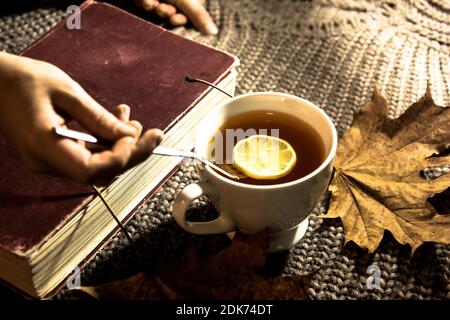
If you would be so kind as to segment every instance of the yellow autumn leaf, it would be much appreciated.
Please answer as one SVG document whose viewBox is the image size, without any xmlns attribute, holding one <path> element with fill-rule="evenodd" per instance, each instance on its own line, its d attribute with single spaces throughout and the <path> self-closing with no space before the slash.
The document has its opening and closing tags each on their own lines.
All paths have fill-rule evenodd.
<svg viewBox="0 0 450 320">
<path fill-rule="evenodd" d="M 388 103 L 376 87 L 371 101 L 365 105 L 355 119 L 351 128 L 340 141 L 334 165 L 335 174 L 329 188 L 332 194 L 329 210 L 325 218 L 342 218 L 345 235 L 345 242 L 353 241 L 359 246 L 373 252 L 377 249 L 383 237 L 385 230 L 389 230 L 399 243 L 411 245 L 413 252 L 424 242 L 450 243 L 450 215 L 438 214 L 428 202 L 430 197 L 447 189 L 450 185 L 450 174 L 445 174 L 434 180 L 427 180 L 420 175 L 421 170 L 430 167 L 437 167 L 450 164 L 450 155 L 435 156 L 450 146 L 450 109 L 436 106 L 428 88 L 425 96 L 408 108 L 404 114 L 393 120 L 387 118 Z"/>
</svg>

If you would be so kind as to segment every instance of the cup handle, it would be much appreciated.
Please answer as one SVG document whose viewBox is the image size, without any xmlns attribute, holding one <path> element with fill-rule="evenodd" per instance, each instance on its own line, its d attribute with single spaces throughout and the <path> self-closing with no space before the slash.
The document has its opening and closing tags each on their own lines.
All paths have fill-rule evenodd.
<svg viewBox="0 0 450 320">
<path fill-rule="evenodd" d="M 216 234 L 234 231 L 234 226 L 221 212 L 219 217 L 212 221 L 204 222 L 192 222 L 186 221 L 186 212 L 190 203 L 201 196 L 205 194 L 202 188 L 201 184 L 193 183 L 184 188 L 178 195 L 175 200 L 173 206 L 173 216 L 178 225 L 185 230 L 194 234 Z"/>
</svg>

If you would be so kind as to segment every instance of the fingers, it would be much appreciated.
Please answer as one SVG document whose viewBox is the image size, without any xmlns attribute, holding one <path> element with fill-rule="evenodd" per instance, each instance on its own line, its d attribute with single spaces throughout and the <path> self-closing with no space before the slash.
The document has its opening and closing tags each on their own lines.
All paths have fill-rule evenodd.
<svg viewBox="0 0 450 320">
<path fill-rule="evenodd" d="M 141 136 L 143 127 L 142 126 L 138 121 L 132 120 L 131 122 L 130 120 L 128 124 L 134 127 L 137 131 L 136 136 L 137 138 Z"/>
<path fill-rule="evenodd" d="M 142 132 L 142 126 L 138 121 L 134 120 L 129 121 L 130 117 L 131 110 L 129 106 L 125 104 L 119 104 L 121 105 L 117 106 L 113 113 L 120 120 L 135 128 L 136 132 L 135 137 L 136 139 L 140 137 Z"/>
<path fill-rule="evenodd" d="M 76 89 L 59 89 L 52 93 L 52 101 L 61 109 L 69 114 L 91 132 L 103 138 L 109 139 L 114 142 L 111 148 L 100 152 L 92 152 L 85 144 L 55 135 L 51 129 L 43 128 L 36 135 L 37 143 L 32 144 L 39 147 L 33 147 L 31 162 L 35 171 L 46 172 L 56 172 L 80 183 L 102 185 L 107 183 L 117 175 L 147 158 L 163 138 L 162 130 L 154 129 L 149 130 L 141 136 L 142 126 L 138 121 L 130 120 L 130 107 L 124 104 L 119 105 L 112 113 L 103 108 L 80 88 Z"/>
<path fill-rule="evenodd" d="M 90 132 L 102 138 L 110 141 L 114 141 L 123 136 L 136 136 L 136 129 L 122 121 L 100 105 L 91 97 L 76 83 L 71 83 L 70 85 L 60 86 L 52 92 L 52 101 L 59 109 L 68 114 Z"/>
<path fill-rule="evenodd" d="M 117 175 L 149 157 L 153 150 L 161 141 L 163 137 L 162 131 L 158 129 L 148 130 L 141 138 L 142 126 L 139 122 L 134 120 L 130 121 L 130 107 L 121 103 L 109 116 L 115 121 L 132 128 L 133 135 L 126 135 L 118 138 L 110 149 L 94 152 L 87 148 L 85 144 L 65 138 L 54 135 L 52 131 L 41 132 L 38 139 L 39 148 L 34 148 L 31 164 L 34 171 L 61 174 L 75 181 L 86 184 L 94 183 L 98 185 L 106 184 Z M 61 95 L 57 97 L 60 103 L 64 102 L 65 110 L 71 110 L 70 107 L 85 108 L 87 106 L 80 106 L 81 101 L 69 95 Z M 75 119 L 80 119 L 77 114 L 71 113 Z"/>
<path fill-rule="evenodd" d="M 211 17 L 204 6 L 206 0 L 166 0 L 167 4 L 156 0 L 135 0 L 136 4 L 148 12 L 155 11 L 162 19 L 168 19 L 171 24 L 175 26 L 180 26 L 186 24 L 190 20 L 196 28 L 206 35 L 214 35 L 218 33 L 218 30 Z M 177 9 L 180 11 L 177 14 Z"/>
<path fill-rule="evenodd" d="M 89 173 L 89 177 L 87 179 L 91 183 L 102 184 L 106 184 L 117 175 L 143 161 L 149 157 L 154 149 L 162 140 L 162 132 L 158 129 L 150 129 L 141 138 L 137 140 L 126 137 L 119 139 L 110 151 L 94 154 L 89 159 L 87 172 Z"/>
<path fill-rule="evenodd" d="M 136 140 L 131 137 L 123 137 L 116 142 L 110 150 L 92 154 L 87 160 L 85 164 L 87 174 L 83 178 L 84 181 L 100 185 L 106 184 L 119 174 L 127 169 L 127 166 L 132 157 L 132 154 Z"/>
<path fill-rule="evenodd" d="M 159 1 L 155 0 L 134 0 L 135 4 L 139 7 L 143 8 L 144 10 L 149 11 L 153 10 L 159 5 Z"/>
<path fill-rule="evenodd" d="M 166 3 L 161 2 L 157 0 L 135 0 L 135 4 L 140 7 L 149 12 L 156 12 L 161 18 L 165 19 L 170 17 L 175 14 L 176 14 L 176 8 L 174 5 Z"/>
<path fill-rule="evenodd" d="M 129 106 L 125 104 L 121 104 L 117 106 L 113 112 L 114 115 L 121 121 L 127 123 L 129 120 L 131 111 Z"/>
<path fill-rule="evenodd" d="M 171 0 L 167 2 L 176 4 L 177 8 L 186 15 L 188 19 L 192 22 L 195 27 L 203 33 L 210 35 L 214 35 L 218 33 L 218 30 L 211 17 L 203 5 L 197 0 Z"/>
<path fill-rule="evenodd" d="M 188 20 L 186 16 L 185 15 L 180 13 L 177 13 L 173 15 L 169 18 L 170 25 L 171 24 L 174 26 L 182 26 L 186 24 L 187 24 Z"/>
<path fill-rule="evenodd" d="M 145 160 L 152 153 L 153 149 L 157 147 L 162 141 L 164 136 L 162 131 L 158 129 L 151 129 L 147 130 L 137 142 L 132 152 L 132 156 L 127 166 L 129 168 Z"/>
<path fill-rule="evenodd" d="M 48 168 L 45 171 L 42 167 L 38 170 L 47 172 L 51 169 L 75 181 L 86 184 L 92 184 L 103 185 L 108 183 L 116 176 L 131 167 L 143 161 L 150 156 L 152 151 L 162 141 L 162 132 L 157 129 L 150 129 L 139 139 L 128 136 L 118 139 L 114 144 L 111 149 L 96 153 L 92 153 L 81 145 L 70 139 L 57 137 L 53 135 L 49 135 L 42 141 L 42 147 L 38 151 L 38 157 L 45 160 Z"/>
<path fill-rule="evenodd" d="M 144 135 L 137 141 L 135 146 L 133 147 L 132 154 L 126 168 L 129 168 L 146 159 L 151 153 L 154 148 L 162 141 L 163 137 L 163 132 L 158 129 L 153 129 L 146 131 Z M 140 138 L 143 129 L 141 124 L 137 121 L 133 120 L 129 122 L 130 114 L 130 107 L 124 104 L 121 104 L 116 108 L 115 113 L 118 118 L 122 121 L 126 122 L 135 128 L 137 133 L 136 138 Z"/>
<path fill-rule="evenodd" d="M 156 8 L 155 10 L 156 12 L 161 18 L 166 19 L 176 14 L 176 7 L 170 4 L 162 3 L 160 3 Z"/>
</svg>

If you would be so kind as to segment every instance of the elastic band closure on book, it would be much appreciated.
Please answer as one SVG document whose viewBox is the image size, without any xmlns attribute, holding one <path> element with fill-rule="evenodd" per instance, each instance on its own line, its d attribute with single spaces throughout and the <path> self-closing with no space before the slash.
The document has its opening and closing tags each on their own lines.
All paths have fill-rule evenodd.
<svg viewBox="0 0 450 320">
<path fill-rule="evenodd" d="M 143 255 L 141 255 L 141 251 L 137 248 L 133 240 L 130 235 L 127 231 L 124 226 L 120 221 L 111 208 L 104 197 L 102 195 L 99 189 L 94 185 L 92 185 L 92 189 L 93 188 L 95 193 L 100 199 L 103 203 L 111 215 L 118 225 L 121 230 L 121 231 L 127 239 L 132 249 L 136 255 L 138 264 L 143 268 L 145 266 L 143 258 Z"/>
<path fill-rule="evenodd" d="M 194 78 L 188 75 L 186 75 L 185 80 L 189 82 L 197 82 L 205 84 L 213 88 L 218 90 L 226 95 L 231 98 L 233 98 L 233 96 L 215 85 L 205 80 L 197 78 Z"/>
</svg>

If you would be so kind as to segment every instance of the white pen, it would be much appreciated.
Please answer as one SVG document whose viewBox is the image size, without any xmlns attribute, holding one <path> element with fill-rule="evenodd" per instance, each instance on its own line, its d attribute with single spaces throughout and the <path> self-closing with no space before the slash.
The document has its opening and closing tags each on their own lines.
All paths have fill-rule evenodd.
<svg viewBox="0 0 450 320">
<path fill-rule="evenodd" d="M 60 136 L 61 136 L 77 140 L 79 140 L 91 143 L 98 143 L 98 139 L 92 135 L 74 130 L 58 127 L 54 127 L 54 132 Z"/>
</svg>

